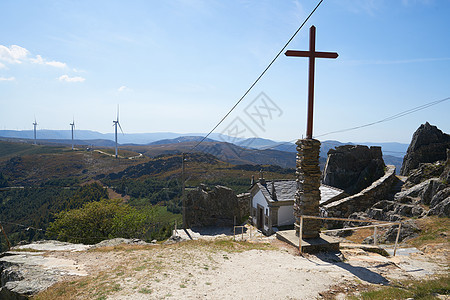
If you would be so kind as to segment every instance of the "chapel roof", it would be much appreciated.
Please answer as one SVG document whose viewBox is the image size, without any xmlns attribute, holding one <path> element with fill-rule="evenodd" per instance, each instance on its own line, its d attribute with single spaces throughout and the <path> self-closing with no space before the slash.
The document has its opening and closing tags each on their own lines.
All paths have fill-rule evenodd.
<svg viewBox="0 0 450 300">
<path fill-rule="evenodd" d="M 267 181 L 264 185 L 258 182 L 256 184 L 268 202 L 286 202 L 295 200 L 295 195 L 297 187 L 297 182 L 294 180 L 273 180 L 274 184 L 277 200 L 273 200 L 271 195 L 272 185 L 272 181 Z M 340 189 L 323 184 L 321 184 L 319 188 L 321 196 L 320 204 L 327 202 L 332 199 L 339 196 L 344 194 L 344 191 Z"/>
</svg>

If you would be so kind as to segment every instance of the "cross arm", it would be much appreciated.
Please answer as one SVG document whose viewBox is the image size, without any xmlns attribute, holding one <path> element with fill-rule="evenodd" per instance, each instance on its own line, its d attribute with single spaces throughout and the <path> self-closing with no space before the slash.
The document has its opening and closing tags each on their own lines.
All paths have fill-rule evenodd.
<svg viewBox="0 0 450 300">
<path fill-rule="evenodd" d="M 319 52 L 303 51 L 291 50 L 287 50 L 285 53 L 286 56 L 303 57 L 307 57 L 326 58 L 330 58 L 334 59 L 338 57 L 338 53 L 334 52 Z"/>
</svg>

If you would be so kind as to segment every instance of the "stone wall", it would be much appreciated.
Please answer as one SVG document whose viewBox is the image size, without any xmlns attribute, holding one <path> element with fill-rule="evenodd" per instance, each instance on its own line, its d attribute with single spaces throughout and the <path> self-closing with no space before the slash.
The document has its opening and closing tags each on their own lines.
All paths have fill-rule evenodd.
<svg viewBox="0 0 450 300">
<path fill-rule="evenodd" d="M 234 226 L 234 216 L 239 224 L 245 217 L 249 215 L 249 197 L 242 196 L 238 198 L 232 189 L 224 186 L 216 186 L 211 190 L 210 190 L 204 186 L 201 186 L 196 189 L 188 191 L 186 194 L 186 222 L 188 227 L 203 226 Z"/>
<path fill-rule="evenodd" d="M 242 219 L 249 217 L 251 213 L 251 194 L 249 193 L 241 193 L 243 194 L 238 194 L 237 197 L 238 203 L 239 215 L 241 219 L 237 218 L 237 221 L 245 221 Z"/>
<path fill-rule="evenodd" d="M 335 202 L 328 204 L 323 207 L 327 212 L 329 217 L 347 217 L 354 212 L 359 212 L 364 211 L 372 206 L 381 200 L 385 199 L 398 179 L 395 175 L 395 166 L 387 165 L 385 175 L 374 182 L 370 186 L 358 193 Z"/>
</svg>

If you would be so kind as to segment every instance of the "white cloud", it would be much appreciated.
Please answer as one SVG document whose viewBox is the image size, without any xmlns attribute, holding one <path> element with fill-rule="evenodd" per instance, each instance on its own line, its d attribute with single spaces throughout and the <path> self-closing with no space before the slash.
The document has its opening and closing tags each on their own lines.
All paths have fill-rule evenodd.
<svg viewBox="0 0 450 300">
<path fill-rule="evenodd" d="M 64 68 L 67 66 L 66 63 L 55 61 L 47 61 L 44 59 L 43 59 L 41 55 L 37 55 L 36 58 L 32 58 L 29 60 L 33 63 L 38 64 L 42 64 L 51 66 L 59 68 Z"/>
<path fill-rule="evenodd" d="M 0 61 L 0 69 L 5 68 L 7 67 L 2 63 Z"/>
<path fill-rule="evenodd" d="M 85 80 L 85 78 L 79 76 L 71 77 L 67 76 L 69 75 L 63 75 L 58 78 L 59 81 L 72 82 L 84 82 Z"/>
<path fill-rule="evenodd" d="M 120 92 L 129 91 L 132 90 L 126 86 L 122 86 L 118 88 L 119 93 Z"/>
<path fill-rule="evenodd" d="M 34 64 L 39 64 L 46 65 L 59 68 L 63 68 L 67 67 L 66 63 L 61 62 L 57 61 L 49 61 L 45 59 L 40 55 L 38 55 L 34 58 L 29 58 L 30 52 L 26 49 L 17 45 L 13 45 L 9 47 L 0 44 L 0 61 L 5 62 L 3 63 L 0 62 L 0 68 L 4 68 L 6 67 L 5 63 L 10 64 L 20 64 L 24 62 L 28 61 Z"/>
<path fill-rule="evenodd" d="M 0 81 L 14 81 L 15 79 L 15 77 L 0 77 Z"/>
<path fill-rule="evenodd" d="M 14 64 L 19 64 L 26 60 L 29 53 L 30 52 L 26 49 L 22 47 L 15 45 L 10 46 L 9 48 L 5 46 L 1 45 L 0 46 L 0 60 L 1 60 L 7 63 Z"/>
</svg>

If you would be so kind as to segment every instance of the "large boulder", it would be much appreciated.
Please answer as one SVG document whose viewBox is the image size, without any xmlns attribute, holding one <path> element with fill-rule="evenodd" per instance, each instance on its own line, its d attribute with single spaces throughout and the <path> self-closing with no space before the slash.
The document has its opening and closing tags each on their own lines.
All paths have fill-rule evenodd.
<svg viewBox="0 0 450 300">
<path fill-rule="evenodd" d="M 436 215 L 442 217 L 450 217 L 450 186 L 443 189 L 441 190 L 434 195 L 430 202 L 430 210 L 427 215 Z"/>
<path fill-rule="evenodd" d="M 429 216 L 434 215 L 441 217 L 450 217 L 450 197 L 447 197 L 442 201 L 428 211 L 427 215 Z"/>
<path fill-rule="evenodd" d="M 409 220 L 402 222 L 398 243 L 405 240 L 413 238 L 418 236 L 420 231 L 419 227 L 415 224 L 414 220 Z M 376 239 L 378 242 L 383 244 L 390 243 L 394 243 L 397 237 L 398 229 L 399 225 L 394 225 L 389 227 L 387 231 Z M 373 244 L 373 236 L 368 236 L 363 242 L 363 244 Z"/>
<path fill-rule="evenodd" d="M 417 169 L 411 170 L 408 177 L 403 186 L 404 189 L 409 188 L 431 178 L 437 178 L 443 173 L 445 165 L 445 161 L 438 161 L 433 163 L 422 163 Z"/>
<path fill-rule="evenodd" d="M 328 159 L 323 174 L 323 180 L 324 184 L 342 189 L 349 194 L 354 194 L 371 185 L 376 180 L 384 175 L 385 165 L 382 156 L 381 147 L 369 147 L 361 145 L 345 145 L 328 150 Z"/>
<path fill-rule="evenodd" d="M 450 148 L 448 149 L 447 150 L 447 160 L 446 160 L 444 169 L 440 176 L 440 180 L 447 183 L 448 184 L 450 184 Z"/>
<path fill-rule="evenodd" d="M 450 135 L 444 133 L 435 126 L 431 125 L 427 122 L 419 127 L 413 135 L 412 140 L 408 148 L 407 153 L 404 158 L 400 174 L 407 177 L 411 171 L 419 167 L 420 163 L 431 163 L 442 160 L 445 160 L 447 156 L 446 152 L 449 147 L 450 149 Z"/>
</svg>

